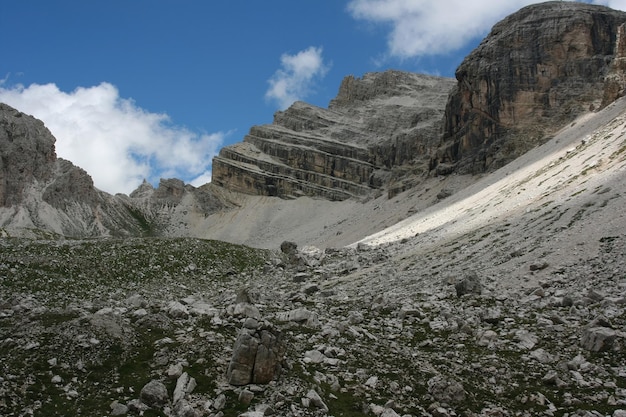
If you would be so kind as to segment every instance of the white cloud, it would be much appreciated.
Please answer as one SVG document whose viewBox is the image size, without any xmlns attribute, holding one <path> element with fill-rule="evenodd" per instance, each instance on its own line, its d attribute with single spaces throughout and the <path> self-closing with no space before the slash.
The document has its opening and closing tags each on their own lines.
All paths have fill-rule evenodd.
<svg viewBox="0 0 626 417">
<path fill-rule="evenodd" d="M 597 0 L 592 2 L 595 4 L 599 4 L 603 5 L 619 10 L 626 10 L 626 0 L 603 0 L 597 1 Z"/>
<path fill-rule="evenodd" d="M 212 172 L 211 170 L 207 170 L 195 178 L 189 181 L 189 185 L 190 184 L 195 187 L 198 187 L 211 182 L 212 176 Z"/>
<path fill-rule="evenodd" d="M 388 38 L 388 55 L 402 59 L 430 55 L 440 55 L 456 51 L 476 38 L 485 36 L 494 24 L 506 16 L 529 4 L 537 3 L 544 0 L 509 0 L 505 1 L 475 0 L 470 4 L 465 0 L 440 0 L 436 1 L 414 0 L 351 0 L 348 5 L 348 12 L 356 19 L 390 26 Z M 596 3 L 622 9 L 626 7 L 626 0 L 603 0 Z"/>
<path fill-rule="evenodd" d="M 277 101 L 281 109 L 285 109 L 296 101 L 304 99 L 307 95 L 311 93 L 315 82 L 325 76 L 329 68 L 324 62 L 322 56 L 322 48 L 310 47 L 293 55 L 285 54 L 281 55 L 281 66 L 268 81 L 270 85 L 265 95 L 266 99 Z"/>
<path fill-rule="evenodd" d="M 186 181 L 192 178 L 199 178 L 205 173 L 224 138 L 225 133 L 201 134 L 171 124 L 168 115 L 148 112 L 139 107 L 131 100 L 120 97 L 117 88 L 107 82 L 96 86 L 77 89 L 69 93 L 63 92 L 54 84 L 5 87 L 0 83 L 0 101 L 8 104 L 23 112 L 42 120 L 55 137 L 57 155 L 74 163 L 87 171 L 92 177 L 97 188 L 112 193 L 130 193 L 146 178 L 154 184 L 161 177 L 166 178 L 175 177 Z"/>
</svg>

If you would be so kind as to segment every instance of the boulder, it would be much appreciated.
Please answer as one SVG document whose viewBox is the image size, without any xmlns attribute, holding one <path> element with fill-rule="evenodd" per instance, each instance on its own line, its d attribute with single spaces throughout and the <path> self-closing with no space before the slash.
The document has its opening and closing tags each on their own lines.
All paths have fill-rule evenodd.
<svg viewBox="0 0 626 417">
<path fill-rule="evenodd" d="M 266 327 L 257 329 L 242 328 L 233 348 L 233 355 L 227 371 L 227 380 L 232 385 L 241 386 L 253 383 L 256 384 L 266 384 L 273 380 L 279 373 L 285 350 L 280 332 L 274 329 Z"/>
<path fill-rule="evenodd" d="M 476 273 L 471 273 L 457 280 L 455 284 L 455 288 L 457 296 L 460 297 L 467 294 L 480 294 L 482 291 L 482 285 L 478 276 Z"/>
<path fill-rule="evenodd" d="M 157 380 L 152 380 L 142 388 L 140 392 L 140 399 L 142 402 L 150 407 L 158 408 L 163 406 L 168 403 L 169 397 L 167 389 L 163 383 Z"/>
<path fill-rule="evenodd" d="M 606 351 L 611 349 L 617 336 L 616 330 L 606 327 L 590 327 L 583 330 L 580 343 L 583 348 L 590 351 L 597 352 Z"/>
</svg>

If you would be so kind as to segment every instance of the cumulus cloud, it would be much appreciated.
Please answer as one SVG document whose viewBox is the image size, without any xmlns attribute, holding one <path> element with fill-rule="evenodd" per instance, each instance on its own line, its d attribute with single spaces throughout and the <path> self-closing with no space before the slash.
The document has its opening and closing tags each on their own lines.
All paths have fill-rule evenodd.
<svg viewBox="0 0 626 417">
<path fill-rule="evenodd" d="M 160 177 L 166 178 L 175 177 L 188 181 L 207 180 L 208 167 L 226 135 L 222 132 L 209 134 L 193 132 L 185 128 L 173 125 L 166 114 L 151 113 L 139 107 L 130 99 L 121 98 L 116 87 L 108 83 L 86 88 L 79 88 L 69 93 L 61 91 L 55 84 L 3 87 L 4 82 L 0 87 L 0 101 L 8 104 L 23 112 L 42 120 L 55 137 L 57 155 L 74 163 L 87 171 L 92 177 L 97 188 L 112 193 L 130 193 L 145 179 L 155 184 Z"/>
<path fill-rule="evenodd" d="M 348 11 L 353 18 L 377 24 L 382 24 L 389 27 L 387 56 L 403 59 L 431 55 L 441 55 L 453 52 L 465 46 L 469 42 L 485 35 L 497 21 L 523 7 L 544 0 L 511 0 L 496 2 L 489 0 L 474 0 L 469 7 L 467 0 L 445 0 L 431 1 L 409 0 L 351 0 L 348 5 Z M 603 0 L 594 2 L 612 7 L 623 9 L 626 5 L 626 0 Z"/>
<path fill-rule="evenodd" d="M 266 99 L 276 101 L 281 109 L 285 109 L 295 101 L 303 99 L 312 92 L 315 82 L 324 77 L 330 67 L 324 61 L 322 56 L 323 48 L 310 47 L 293 55 L 285 54 L 281 56 L 281 66 L 268 81 L 270 85 L 265 95 Z"/>
</svg>

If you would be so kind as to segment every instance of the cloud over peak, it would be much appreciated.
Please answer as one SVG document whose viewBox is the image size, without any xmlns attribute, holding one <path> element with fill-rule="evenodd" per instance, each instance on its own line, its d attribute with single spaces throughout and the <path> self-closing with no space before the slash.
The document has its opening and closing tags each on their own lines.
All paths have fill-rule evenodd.
<svg viewBox="0 0 626 417">
<path fill-rule="evenodd" d="M 387 56 L 403 59 L 415 57 L 447 54 L 458 50 L 476 38 L 484 36 L 497 21 L 525 6 L 543 1 L 544 0 L 509 0 L 501 2 L 486 0 L 475 0 L 470 4 L 464 0 L 447 0 L 431 1 L 409 0 L 350 0 L 347 10 L 354 19 L 383 25 L 389 28 Z M 626 0 L 595 0 L 593 3 L 621 9 L 626 8 Z"/>
<path fill-rule="evenodd" d="M 55 137 L 57 155 L 72 162 L 84 169 L 93 177 L 96 187 L 110 193 L 131 193 L 145 178 L 152 182 L 158 181 L 158 177 L 176 177 L 200 186 L 195 179 L 206 179 L 212 159 L 225 137 L 224 132 L 208 134 L 193 132 L 183 127 L 173 125 L 167 115 L 149 112 L 139 107 L 130 99 L 121 98 L 116 87 L 107 82 L 91 87 L 80 87 L 69 93 L 61 91 L 55 84 L 31 84 L 28 88 L 18 84 L 7 89 L 0 83 L 0 100 L 43 121 Z"/>
<path fill-rule="evenodd" d="M 280 108 L 284 109 L 290 106 L 293 102 L 304 99 L 307 95 L 311 93 L 316 81 L 324 77 L 329 69 L 329 65 L 324 62 L 322 55 L 323 49 L 320 47 L 310 47 L 293 55 L 285 54 L 281 55 L 281 66 L 268 81 L 269 87 L 265 95 L 266 99 L 277 102 Z"/>
</svg>

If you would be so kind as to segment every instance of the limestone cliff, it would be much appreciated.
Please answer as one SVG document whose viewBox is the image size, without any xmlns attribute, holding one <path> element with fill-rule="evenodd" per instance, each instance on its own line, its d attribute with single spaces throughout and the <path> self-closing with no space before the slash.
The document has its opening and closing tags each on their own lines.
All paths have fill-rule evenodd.
<svg viewBox="0 0 626 417">
<path fill-rule="evenodd" d="M 501 166 L 535 146 L 581 113 L 607 104 L 619 96 L 625 85 L 623 74 L 624 64 L 614 58 L 624 56 L 623 40 L 618 43 L 618 35 L 623 36 L 626 13 L 599 6 L 573 2 L 547 2 L 526 7 L 506 18 L 494 26 L 491 32 L 473 52 L 468 55 L 456 71 L 457 85 L 448 101 L 445 113 L 443 141 L 433 163 L 456 164 L 459 172 L 479 172 Z"/>
<path fill-rule="evenodd" d="M 285 111 L 275 113 L 273 124 L 253 127 L 242 143 L 223 148 L 213 162 L 213 183 L 242 193 L 287 197 L 305 195 L 336 200 L 365 197 L 390 184 L 394 177 L 393 169 L 423 159 L 421 169 L 426 170 L 429 151 L 436 144 L 445 102 L 453 83 L 451 79 L 392 71 L 370 73 L 361 78 L 349 76 L 343 80 L 337 96 L 326 110 L 298 101 Z"/>
</svg>

